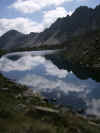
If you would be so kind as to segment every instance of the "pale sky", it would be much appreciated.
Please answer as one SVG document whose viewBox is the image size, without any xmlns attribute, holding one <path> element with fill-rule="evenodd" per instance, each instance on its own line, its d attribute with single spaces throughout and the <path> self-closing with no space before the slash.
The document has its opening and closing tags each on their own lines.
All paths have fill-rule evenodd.
<svg viewBox="0 0 100 133">
<path fill-rule="evenodd" d="M 84 6 L 88 6 L 93 8 L 97 5 L 100 4 L 100 0 L 0 0 L 0 36 L 9 30 L 13 29 L 17 30 L 26 34 L 32 32 L 40 32 L 47 28 L 58 18 L 64 17 L 68 15 L 71 15 L 76 8 L 83 5 Z"/>
</svg>

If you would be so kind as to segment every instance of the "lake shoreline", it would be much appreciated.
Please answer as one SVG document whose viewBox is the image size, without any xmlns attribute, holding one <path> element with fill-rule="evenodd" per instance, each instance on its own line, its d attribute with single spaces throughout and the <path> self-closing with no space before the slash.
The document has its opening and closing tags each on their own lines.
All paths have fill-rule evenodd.
<svg viewBox="0 0 100 133">
<path fill-rule="evenodd" d="M 73 129 L 76 132 L 80 131 L 80 133 L 83 133 L 83 129 L 84 127 L 84 132 L 89 132 L 94 133 L 94 131 L 98 131 L 95 133 L 99 133 L 100 132 L 99 123 L 100 119 L 94 116 L 87 116 L 81 115 L 81 114 L 83 110 L 80 109 L 79 112 L 76 111 L 71 108 L 66 108 L 63 106 L 57 106 L 49 102 L 45 97 L 40 97 L 42 96 L 38 93 L 31 94 L 30 91 L 28 95 L 28 87 L 18 84 L 6 78 L 0 74 L 0 99 L 0 107 L 1 105 L 0 112 L 0 121 L 1 125 L 0 128 L 0 132 L 8 133 L 15 132 L 15 129 L 17 132 L 26 133 L 27 133 L 27 130 L 29 130 L 33 133 L 34 133 L 34 129 L 38 131 L 40 127 L 41 132 L 43 129 L 44 125 L 46 126 L 46 130 L 51 133 L 57 133 L 59 130 L 59 133 L 63 133 L 65 131 L 69 133 L 72 133 Z M 35 128 L 34 128 L 33 123 L 38 125 L 39 127 L 39 124 L 42 125 L 38 128 L 36 125 Z M 18 122 L 15 121 L 19 121 L 20 125 L 19 126 Z M 1 124 L 6 123 L 3 125 Z M 77 123 L 74 122 L 77 121 Z M 23 128 L 24 125 L 24 130 Z M 49 125 L 48 123 L 49 121 Z M 80 124 L 81 122 L 81 126 Z M 8 126 L 9 124 L 9 128 Z"/>
<path fill-rule="evenodd" d="M 88 129 L 85 129 L 85 130 L 88 130 L 88 131 L 92 129 L 92 130 L 98 130 L 99 131 L 99 125 L 98 125 L 98 122 L 99 120 L 97 118 L 91 117 L 88 118 L 88 117 L 85 117 L 82 115 L 79 114 L 80 113 L 74 112 L 71 109 L 65 108 L 64 107 L 56 108 L 55 105 L 51 104 L 48 103 L 44 98 L 42 98 L 41 96 L 39 96 L 39 94 L 36 94 L 35 95 L 33 94 L 33 96 L 28 96 L 25 98 L 23 94 L 23 89 L 24 91 L 27 90 L 27 87 L 21 85 L 16 84 L 8 80 L 9 79 L 3 78 L 3 76 L 2 75 L 0 75 L 0 82 L 2 80 L 2 83 L 4 82 L 4 85 L 2 84 L 2 86 L 0 85 L 0 88 L 4 88 L 4 87 L 7 88 L 8 85 L 8 89 L 7 90 L 4 90 L 4 89 L 0 89 L 0 95 L 3 94 L 5 98 L 2 97 L 2 98 L 0 98 L 0 101 L 1 101 L 0 104 L 1 104 L 1 102 L 4 102 L 2 104 L 7 104 L 5 103 L 6 97 L 5 96 L 7 96 L 7 97 L 9 99 L 9 98 L 16 102 L 12 103 L 11 100 L 10 101 L 8 101 L 8 103 L 7 103 L 9 106 L 6 106 L 6 108 L 4 108 L 3 106 L 1 106 L 2 108 L 0 108 L 0 123 L 4 121 L 6 122 L 6 121 L 9 121 L 9 118 L 12 119 L 12 121 L 15 123 L 15 121 L 12 119 L 12 117 L 15 117 L 16 118 L 16 115 L 20 115 L 20 117 L 18 118 L 20 120 L 22 119 L 23 115 L 20 114 L 27 114 L 27 113 L 30 115 L 34 118 L 34 115 L 33 114 L 35 113 L 35 115 L 38 115 L 43 118 L 42 119 L 44 119 L 44 123 L 46 120 L 45 120 L 45 117 L 48 117 L 48 114 L 49 114 L 49 116 L 51 117 L 51 122 L 54 121 L 54 119 L 57 119 L 54 117 L 54 115 L 59 116 L 59 119 L 62 119 L 62 122 L 59 121 L 59 124 L 62 125 L 63 124 L 63 120 L 65 121 L 67 119 L 68 120 L 70 121 L 70 116 L 73 122 L 74 122 L 74 119 L 78 119 L 79 122 L 83 122 L 84 124 L 82 125 L 84 128 L 86 128 L 86 125 L 88 125 L 89 127 Z M 7 125 L 6 125 L 2 127 L 0 126 L 0 132 L 2 130 L 2 131 L 5 131 L 5 133 L 10 133 L 10 131 L 14 131 L 15 129 L 12 128 L 12 126 L 9 127 L 9 128 L 6 128 Z M 75 128 L 77 128 L 77 130 L 80 130 L 81 131 L 80 127 L 78 127 L 78 125 L 75 126 Z M 20 129 L 21 128 L 21 125 L 18 127 L 18 129 L 17 129 L 19 132 L 20 130 L 22 131 L 22 129 Z M 67 125 L 67 127 L 65 126 L 68 130 L 71 127 Z M 61 130 L 62 131 L 63 129 L 62 129 L 62 126 L 59 127 L 59 130 Z M 26 117 L 26 115 L 23 116 L 26 117 L 27 119 L 30 119 L 28 118 L 29 116 Z M 15 124 L 15 127 L 17 128 L 18 125 Z M 65 117 L 66 115 L 68 116 L 69 115 L 69 118 Z M 55 121 L 55 124 L 57 124 L 56 127 L 58 124 L 57 124 L 57 121 Z M 13 96 L 13 95 L 16 95 L 14 97 L 11 97 L 11 95 Z M 40 112 L 42 113 L 42 116 L 41 116 L 41 114 L 39 114 Z M 26 133 L 26 130 L 24 130 L 24 133 Z M 35 105 L 32 105 L 35 102 Z M 86 122 L 86 125 L 84 125 L 85 123 L 84 122 Z M 34 99 L 32 103 L 32 99 Z M 10 110 L 10 108 L 12 108 L 12 110 Z M 41 118 L 35 117 L 39 119 Z M 27 105 L 27 102 L 28 102 L 28 105 Z M 33 123 L 34 123 L 34 120 L 33 120 Z M 24 123 L 24 122 L 21 122 L 21 123 Z M 26 123 L 27 121 L 25 120 Z M 5 130 L 3 129 L 6 128 Z M 11 87 L 10 89 L 9 87 Z M 20 89 L 18 90 L 18 88 Z M 18 102 L 18 104 L 16 104 Z M 11 123 L 9 122 L 9 124 Z M 32 124 L 30 123 L 30 125 Z M 4 101 L 1 100 L 4 100 Z M 31 128 L 34 129 L 34 128 Z M 96 132 L 99 133 L 99 132 Z M 43 121 L 42 122 L 43 123 Z M 97 121 L 97 123 L 96 122 Z"/>
</svg>

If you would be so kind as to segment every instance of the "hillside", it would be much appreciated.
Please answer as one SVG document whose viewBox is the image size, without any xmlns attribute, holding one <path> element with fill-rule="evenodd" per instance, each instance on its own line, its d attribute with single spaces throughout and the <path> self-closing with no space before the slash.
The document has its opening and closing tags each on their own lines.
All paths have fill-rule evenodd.
<svg viewBox="0 0 100 133">
<path fill-rule="evenodd" d="M 68 40 L 72 39 L 72 37 L 75 37 L 79 35 L 83 35 L 85 32 L 97 29 L 100 27 L 100 5 L 95 8 L 96 9 L 89 8 L 85 6 L 82 6 L 76 9 L 72 16 L 67 16 L 64 18 L 60 18 L 47 29 L 40 33 L 31 33 L 27 35 L 20 33 L 14 30 L 8 31 L 7 33 L 0 37 L 0 48 L 8 50 L 13 50 L 17 48 L 35 47 L 41 46 L 44 45 L 48 45 L 52 46 L 57 44 L 58 45 L 59 45 Z"/>
<path fill-rule="evenodd" d="M 96 70 L 100 70 L 100 29 L 93 31 L 85 33 L 86 34 L 76 37 L 75 37 L 71 40 L 64 43 L 63 45 L 64 45 L 66 50 L 65 50 L 66 52 L 64 54 L 65 58 L 69 60 L 74 63 L 77 63 L 85 65 L 90 68 L 92 68 Z"/>
<path fill-rule="evenodd" d="M 31 96 L 25 95 L 26 94 L 31 90 L 26 87 L 18 84 L 16 84 L 14 83 L 5 78 L 1 75 L 0 76 L 0 123 L 0 133 L 95 133 L 93 132 L 98 133 L 100 132 L 99 119 L 95 119 L 91 118 L 92 119 L 86 118 L 76 112 L 72 112 L 71 109 L 66 108 L 62 107 L 57 107 L 49 103 L 38 94 L 33 94 L 33 96 L 31 92 Z"/>
</svg>

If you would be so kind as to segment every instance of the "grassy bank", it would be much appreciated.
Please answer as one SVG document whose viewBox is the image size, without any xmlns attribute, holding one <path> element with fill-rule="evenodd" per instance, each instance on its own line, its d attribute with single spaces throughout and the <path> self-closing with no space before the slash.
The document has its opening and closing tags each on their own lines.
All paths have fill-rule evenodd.
<svg viewBox="0 0 100 133">
<path fill-rule="evenodd" d="M 47 102 L 49 101 L 38 94 L 32 94 L 32 92 L 31 88 L 28 88 L 19 84 L 14 83 L 11 81 L 5 78 L 0 74 L 0 133 L 100 133 L 100 120 L 90 120 L 87 118 L 85 118 L 76 112 L 73 112 L 67 108 L 61 107 L 57 107 Z M 63 61 L 60 56 L 53 57 L 52 59 L 56 65 L 57 63 L 57 59 L 61 61 L 59 62 L 64 65 L 62 66 L 66 68 L 66 64 L 63 63 L 67 61 L 65 60 L 70 60 L 76 63 L 85 64 L 86 64 L 93 67 L 94 64 L 99 64 L 99 49 L 100 37 L 99 39 L 100 32 L 95 31 L 94 33 L 91 33 L 93 36 L 89 38 L 90 34 L 90 33 L 84 36 L 79 38 L 75 38 L 71 41 L 65 43 L 61 46 L 59 46 L 60 49 L 65 48 L 67 49 L 63 52 L 61 54 L 64 58 L 63 57 Z M 20 51 L 37 50 L 41 50 L 50 49 L 53 47 L 43 46 L 39 48 L 31 48 L 33 49 L 28 48 L 20 50 Z M 6 53 L 6 52 L 1 50 L 0 52 L 0 56 Z M 58 49 L 59 48 L 55 45 L 54 49 Z M 52 57 L 47 57 L 50 58 Z"/>
<path fill-rule="evenodd" d="M 93 132 L 98 133 L 100 132 L 100 128 L 96 123 L 92 122 L 85 118 L 84 118 L 76 113 L 74 111 L 74 113 L 65 108 L 60 108 L 50 104 L 43 98 L 38 94 L 34 94 L 30 96 L 26 95 L 29 89 L 27 87 L 16 84 L 3 77 L 4 76 L 0 75 L 0 133 L 95 133 Z"/>
</svg>

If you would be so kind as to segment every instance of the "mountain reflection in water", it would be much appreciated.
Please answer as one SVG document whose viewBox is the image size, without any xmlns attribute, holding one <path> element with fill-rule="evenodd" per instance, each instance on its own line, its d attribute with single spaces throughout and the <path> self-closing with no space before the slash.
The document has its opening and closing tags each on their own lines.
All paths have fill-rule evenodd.
<svg viewBox="0 0 100 133">
<path fill-rule="evenodd" d="M 68 61 L 64 60 L 64 58 L 58 53 L 54 54 L 54 52 L 49 53 L 47 52 L 41 55 L 38 50 L 38 56 L 36 53 L 36 57 L 34 54 L 24 54 L 20 55 L 20 53 L 3 56 L 0 60 L 0 70 L 4 76 L 12 80 L 16 80 L 16 82 L 26 85 L 34 89 L 32 90 L 35 91 L 39 92 L 43 95 L 50 100 L 55 98 L 56 99 L 55 103 L 58 104 L 67 106 L 71 106 L 76 109 L 81 109 L 79 108 L 85 109 L 86 113 L 89 114 L 99 115 L 100 117 L 100 92 L 99 73 L 95 74 L 83 66 L 74 64 L 74 65 Z"/>
</svg>

